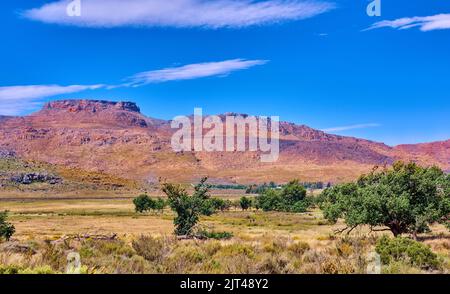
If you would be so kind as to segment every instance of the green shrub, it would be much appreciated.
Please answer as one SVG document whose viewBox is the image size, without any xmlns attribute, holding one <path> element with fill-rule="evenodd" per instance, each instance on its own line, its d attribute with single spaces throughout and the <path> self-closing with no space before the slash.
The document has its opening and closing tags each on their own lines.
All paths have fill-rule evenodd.
<svg viewBox="0 0 450 294">
<path fill-rule="evenodd" d="M 12 236 L 15 232 L 15 228 L 11 223 L 7 222 L 8 212 L 6 211 L 2 212 L 0 212 L 0 239 L 2 239 L 2 238 L 8 241 Z"/>
<path fill-rule="evenodd" d="M 55 272 L 50 266 L 46 265 L 45 266 L 33 268 L 28 268 L 21 270 L 19 270 L 18 274 L 24 274 L 45 275 L 56 274 L 59 272 Z"/>
<path fill-rule="evenodd" d="M 154 209 L 160 212 L 162 212 L 167 205 L 167 202 L 163 199 L 159 197 L 158 197 L 156 201 L 154 203 Z"/>
<path fill-rule="evenodd" d="M 380 254 L 381 260 L 384 264 L 389 264 L 392 262 L 402 261 L 424 269 L 436 269 L 440 265 L 436 254 L 432 252 L 429 247 L 419 242 L 406 238 L 399 237 L 395 238 L 389 238 L 384 236 L 376 242 L 376 252 Z"/>
<path fill-rule="evenodd" d="M 229 239 L 233 237 L 233 234 L 230 232 L 222 231 L 224 232 L 216 232 L 200 231 L 199 234 L 201 236 L 210 239 L 215 239 L 220 240 L 225 239 Z"/>
<path fill-rule="evenodd" d="M 211 201 L 213 206 L 215 210 L 219 210 L 223 212 L 223 211 L 228 210 L 231 206 L 232 204 L 230 200 L 226 200 L 219 198 L 211 198 Z"/>
<path fill-rule="evenodd" d="M 151 209 L 155 209 L 156 203 L 156 202 L 147 195 L 146 194 L 142 194 L 133 200 L 133 202 L 135 206 L 135 211 L 141 213 L 148 211 Z"/>
<path fill-rule="evenodd" d="M 251 199 L 247 198 L 248 197 L 244 197 L 246 196 L 240 198 L 240 206 L 242 210 L 247 210 L 251 207 L 252 203 Z"/>
<path fill-rule="evenodd" d="M 0 274 L 19 274 L 20 271 L 24 269 L 23 268 L 19 266 L 13 265 L 0 265 Z"/>
<path fill-rule="evenodd" d="M 167 205 L 167 202 L 163 199 L 159 197 L 155 200 L 151 198 L 147 195 L 146 194 L 142 194 L 133 200 L 133 202 L 135 206 L 135 211 L 139 213 L 142 213 L 147 211 L 154 210 L 160 212 L 162 212 Z"/>
<path fill-rule="evenodd" d="M 291 212 L 300 213 L 306 212 L 308 208 L 310 205 L 308 201 L 299 201 L 295 203 L 290 207 L 290 210 Z"/>
<path fill-rule="evenodd" d="M 312 201 L 306 197 L 306 189 L 300 183 L 298 180 L 293 180 L 281 188 L 281 190 L 269 188 L 264 190 L 257 198 L 257 206 L 265 211 L 297 212 L 296 213 L 306 212 L 311 205 Z"/>
</svg>

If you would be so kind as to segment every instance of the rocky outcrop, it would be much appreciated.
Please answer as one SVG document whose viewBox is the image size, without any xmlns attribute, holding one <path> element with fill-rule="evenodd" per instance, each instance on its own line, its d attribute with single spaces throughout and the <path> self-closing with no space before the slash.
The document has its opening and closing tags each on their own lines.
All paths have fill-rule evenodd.
<svg viewBox="0 0 450 294">
<path fill-rule="evenodd" d="M 42 110 L 28 117 L 25 117 L 25 122 L 34 125 L 42 125 L 47 126 L 54 125 L 72 127 L 78 126 L 83 127 L 87 125 L 91 125 L 102 126 L 110 128 L 118 127 L 123 128 L 132 128 L 137 127 L 142 128 L 146 128 L 154 122 L 141 114 L 138 106 L 132 102 L 115 102 L 99 100 L 59 100 L 45 104 Z"/>
<path fill-rule="evenodd" d="M 11 176 L 10 181 L 19 184 L 29 185 L 30 184 L 39 182 L 40 183 L 47 183 L 53 185 L 63 182 L 61 178 L 50 174 L 44 173 L 22 173 L 15 175 Z"/>
<path fill-rule="evenodd" d="M 0 148 L 0 159 L 10 158 L 14 158 L 15 156 L 15 152 L 11 150 L 5 149 Z"/>
<path fill-rule="evenodd" d="M 60 100 L 47 103 L 43 106 L 43 110 L 49 110 L 75 112 L 88 112 L 93 113 L 110 110 L 111 111 L 128 111 L 133 112 L 140 113 L 140 108 L 133 102 L 116 102 L 100 100 Z"/>
</svg>

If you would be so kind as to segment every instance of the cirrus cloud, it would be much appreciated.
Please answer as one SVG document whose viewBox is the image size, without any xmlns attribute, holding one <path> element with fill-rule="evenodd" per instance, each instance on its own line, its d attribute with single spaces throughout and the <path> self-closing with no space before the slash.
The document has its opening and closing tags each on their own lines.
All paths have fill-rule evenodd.
<svg viewBox="0 0 450 294">
<path fill-rule="evenodd" d="M 356 129 L 362 129 L 366 128 L 377 127 L 381 126 L 380 124 L 376 123 L 369 123 L 365 124 L 359 124 L 344 126 L 334 127 L 321 130 L 324 132 L 339 132 Z"/>
<path fill-rule="evenodd" d="M 12 86 L 8 86 L 0 87 L 0 115 L 14 115 L 19 114 L 25 111 L 32 110 L 41 105 L 40 99 L 57 95 L 74 93 L 89 90 L 93 90 L 105 87 L 104 85 L 97 84 L 99 85 L 72 85 L 68 86 L 52 85 L 34 85 Z"/>
<path fill-rule="evenodd" d="M 58 95 L 77 93 L 81 91 L 102 89 L 109 90 L 122 87 L 138 87 L 153 83 L 159 83 L 180 80 L 187 80 L 218 76 L 226 76 L 235 71 L 247 69 L 259 65 L 267 64 L 268 60 L 258 60 L 232 59 L 218 62 L 209 62 L 190 64 L 182 66 L 149 71 L 138 73 L 126 79 L 127 83 L 107 85 L 103 84 L 60 86 L 62 85 L 31 85 L 9 86 L 0 86 L 0 115 L 14 115 L 35 109 L 41 105 L 41 99 L 51 97 Z"/>
<path fill-rule="evenodd" d="M 163 69 L 138 73 L 129 78 L 130 82 L 128 85 L 136 87 L 135 86 L 152 83 L 158 83 L 179 80 L 187 80 L 215 76 L 225 76 L 234 71 L 248 69 L 254 66 L 266 64 L 268 60 L 255 60 L 233 59 L 217 62 L 210 62 L 191 64 L 183 66 Z"/>
<path fill-rule="evenodd" d="M 417 27 L 424 32 L 435 30 L 439 30 L 450 29 L 450 14 L 437 14 L 437 15 L 421 17 L 409 17 L 401 18 L 394 20 L 385 20 L 377 22 L 365 30 L 379 29 L 380 28 L 388 27 L 401 30 L 409 29 Z"/>
<path fill-rule="evenodd" d="M 81 0 L 81 15 L 76 17 L 67 16 L 66 9 L 71 0 L 62 0 L 43 5 L 43 6 L 25 11 L 23 15 L 30 19 L 48 23 L 70 25 L 84 27 L 107 28 L 127 26 L 138 27 L 172 27 L 181 28 L 198 27 L 214 29 L 221 28 L 236 28 L 275 23 L 292 20 L 306 19 L 326 12 L 335 8 L 335 4 L 316 0 L 267 0 L 263 1 L 243 0 L 112 0 Z"/>
</svg>

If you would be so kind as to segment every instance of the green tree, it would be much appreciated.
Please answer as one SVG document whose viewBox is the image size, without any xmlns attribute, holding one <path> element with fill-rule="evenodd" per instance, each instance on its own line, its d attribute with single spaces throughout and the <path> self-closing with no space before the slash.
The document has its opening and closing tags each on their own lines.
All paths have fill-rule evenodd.
<svg viewBox="0 0 450 294">
<path fill-rule="evenodd" d="M 162 190 L 168 197 L 168 201 L 171 208 L 176 214 L 174 221 L 175 227 L 175 235 L 183 235 L 192 236 L 194 227 L 198 223 L 200 215 L 211 215 L 215 211 L 210 198 L 208 185 L 206 184 L 207 178 L 203 178 L 198 185 L 195 186 L 193 195 L 189 195 L 185 189 L 180 185 L 168 183 L 164 183 L 162 186 Z"/>
<path fill-rule="evenodd" d="M 151 209 L 155 209 L 156 202 L 147 195 L 146 194 L 142 194 L 133 200 L 133 202 L 135 206 L 135 211 L 141 213 L 148 211 Z"/>
<path fill-rule="evenodd" d="M 231 201 L 222 199 L 220 198 L 211 198 L 212 203 L 215 210 L 219 210 L 223 212 L 224 211 L 229 209 L 232 204 Z"/>
<path fill-rule="evenodd" d="M 7 222 L 8 212 L 9 211 L 3 211 L 5 212 L 0 212 L 0 240 L 1 238 L 6 240 L 9 241 L 12 236 L 15 232 L 15 228 L 11 223 Z"/>
<path fill-rule="evenodd" d="M 294 180 L 283 186 L 282 190 L 276 189 L 266 189 L 257 197 L 258 207 L 266 211 L 274 211 L 297 212 L 305 212 L 312 202 L 306 197 L 306 190 L 302 184 L 298 180 Z"/>
<path fill-rule="evenodd" d="M 281 196 L 286 204 L 289 205 L 293 205 L 298 202 L 304 200 L 306 196 L 306 189 L 300 184 L 298 180 L 293 180 L 288 183 L 288 184 L 284 186 L 281 192 Z"/>
<path fill-rule="evenodd" d="M 158 197 L 156 201 L 154 203 L 154 209 L 161 213 L 163 211 L 167 204 L 165 200 L 159 197 Z"/>
<path fill-rule="evenodd" d="M 263 211 L 275 211 L 282 210 L 283 208 L 283 203 L 282 198 L 279 192 L 273 189 L 267 189 L 261 194 L 257 197 L 258 205 Z"/>
<path fill-rule="evenodd" d="M 251 206 L 252 202 L 251 199 L 248 198 L 244 196 L 240 198 L 240 206 L 242 210 L 248 210 Z"/>
<path fill-rule="evenodd" d="M 446 223 L 448 226 L 450 207 L 449 193 L 450 177 L 437 167 L 423 168 L 414 163 L 396 162 L 392 169 L 374 170 L 370 174 L 361 176 L 357 182 L 337 185 L 324 191 L 321 196 L 320 206 L 323 210 L 325 218 L 335 223 L 339 218 L 343 218 L 348 226 L 341 231 L 350 231 L 360 225 L 368 225 L 374 230 L 390 230 L 396 236 L 405 233 L 411 233 L 415 239 L 417 233 L 429 231 L 429 225 L 436 222 Z M 382 229 L 373 229 L 376 227 L 386 227 Z"/>
</svg>

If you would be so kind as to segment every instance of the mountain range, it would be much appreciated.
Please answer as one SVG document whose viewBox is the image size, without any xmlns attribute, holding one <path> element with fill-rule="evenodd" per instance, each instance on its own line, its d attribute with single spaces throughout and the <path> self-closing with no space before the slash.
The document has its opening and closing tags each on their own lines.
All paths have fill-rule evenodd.
<svg viewBox="0 0 450 294">
<path fill-rule="evenodd" d="M 134 102 L 117 102 L 94 100 L 61 100 L 46 103 L 41 110 L 28 116 L 18 117 L 0 116 L 0 149 L 15 153 L 20 158 L 105 173 L 125 178 L 157 182 L 159 177 L 181 182 L 193 182 L 204 176 L 209 176 L 212 182 L 223 183 L 258 183 L 271 181 L 284 182 L 297 177 L 303 181 L 323 181 L 338 182 L 352 180 L 378 166 L 391 164 L 397 160 L 414 161 L 423 165 L 436 165 L 445 170 L 450 170 L 450 140 L 429 143 L 391 146 L 368 140 L 330 134 L 302 125 L 286 122 L 280 122 L 280 155 L 278 161 L 271 163 L 261 163 L 259 152 L 174 152 L 171 147 L 171 136 L 175 130 L 170 128 L 170 121 L 147 117 L 141 113 L 139 108 Z"/>
</svg>

